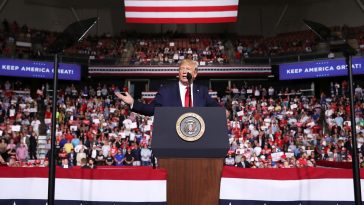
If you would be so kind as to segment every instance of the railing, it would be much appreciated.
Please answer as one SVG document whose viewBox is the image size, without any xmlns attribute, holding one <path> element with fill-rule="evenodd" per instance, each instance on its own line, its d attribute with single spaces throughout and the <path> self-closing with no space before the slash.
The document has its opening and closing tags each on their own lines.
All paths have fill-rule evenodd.
<svg viewBox="0 0 364 205">
<path fill-rule="evenodd" d="M 314 53 L 310 53 L 296 54 L 288 55 L 274 56 L 264 57 L 266 56 L 258 57 L 252 57 L 244 59 L 243 63 L 248 64 L 261 64 L 259 65 L 266 64 L 270 64 L 268 65 L 275 64 L 291 62 L 306 61 L 310 60 L 327 59 L 328 53 L 326 52 L 316 52 Z"/>
<path fill-rule="evenodd" d="M 314 60 L 327 59 L 328 55 L 328 52 L 313 52 L 311 53 L 306 53 L 285 55 L 273 56 L 253 56 L 241 59 L 231 59 L 227 62 L 221 63 L 209 61 L 204 65 L 200 65 L 201 67 L 206 66 L 227 66 L 250 65 L 272 65 L 281 63 L 294 62 Z M 78 63 L 84 65 L 95 66 L 99 66 L 103 65 L 108 66 L 119 66 L 123 64 L 125 67 L 125 61 L 130 66 L 137 66 L 135 67 L 144 66 L 177 66 L 179 62 L 156 62 L 152 60 L 140 63 L 141 62 L 133 62 L 132 59 L 126 59 L 121 57 L 106 57 L 103 59 L 95 59 L 91 56 L 80 54 L 71 55 L 69 54 L 62 54 L 62 62 L 71 62 Z M 49 54 L 44 54 L 39 56 L 28 56 L 27 59 L 48 61 L 53 61 L 54 59 L 53 55 Z M 339 53 L 335 53 L 336 58 L 342 55 Z M 10 56 L 5 56 L 8 58 Z"/>
<path fill-rule="evenodd" d="M 326 52 L 316 52 L 314 53 L 309 53 L 297 54 L 277 56 L 255 56 L 247 58 L 242 59 L 241 61 L 232 59 L 227 63 L 208 62 L 204 65 L 200 63 L 200 67 L 207 66 L 226 66 L 249 65 L 269 65 L 282 63 L 302 61 L 315 60 L 323 59 L 327 59 L 328 53 Z M 141 63 L 140 62 L 136 63 L 129 60 L 129 65 L 133 66 L 177 66 L 179 62 L 154 62 L 153 60 Z M 118 62 L 125 62 L 125 59 L 119 59 L 121 58 L 115 59 L 110 58 L 106 59 L 100 59 L 90 60 L 90 66 L 97 65 L 114 65 L 116 66 L 121 64 Z"/>
</svg>

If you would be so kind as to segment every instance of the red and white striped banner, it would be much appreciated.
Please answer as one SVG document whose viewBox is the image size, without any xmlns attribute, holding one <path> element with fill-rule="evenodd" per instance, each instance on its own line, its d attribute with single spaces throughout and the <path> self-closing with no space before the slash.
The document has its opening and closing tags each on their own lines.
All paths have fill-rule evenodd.
<svg viewBox="0 0 364 205">
<path fill-rule="evenodd" d="M 167 0 L 125 0 L 125 14 L 127 23 L 138 23 L 161 24 L 178 24 L 211 23 L 218 23 L 235 22 L 237 21 L 238 7 L 239 0 Z"/>
<path fill-rule="evenodd" d="M 120 205 L 124 204 L 157 205 L 166 205 L 166 186 L 167 174 L 165 169 L 155 169 L 141 167 L 110 168 L 84 169 L 77 167 L 68 169 L 57 168 L 56 172 L 55 191 L 55 198 L 56 204 L 61 205 L 85 204 L 108 205 L 116 204 Z M 0 204 L 19 205 L 42 205 L 46 204 L 48 189 L 48 168 L 22 168 L 0 167 L 0 180 L 4 186 L 0 194 Z"/>
<path fill-rule="evenodd" d="M 248 169 L 232 167 L 224 167 L 222 175 L 220 191 L 220 205 L 260 205 L 264 204 L 285 205 L 297 205 L 301 204 L 320 205 L 350 205 L 354 204 L 354 195 L 352 174 L 352 170 L 346 169 L 313 168 L 281 169 Z M 363 173 L 362 171 L 361 189 L 363 194 Z"/>
</svg>

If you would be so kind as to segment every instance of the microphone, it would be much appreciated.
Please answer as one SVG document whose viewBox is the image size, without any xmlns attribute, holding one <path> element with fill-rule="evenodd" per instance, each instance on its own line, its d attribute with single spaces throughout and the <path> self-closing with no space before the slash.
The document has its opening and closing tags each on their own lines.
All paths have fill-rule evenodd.
<svg viewBox="0 0 364 205">
<path fill-rule="evenodd" d="M 189 102 L 189 106 L 187 107 L 192 107 L 191 91 L 192 77 L 191 73 L 187 72 L 187 77 L 189 85 L 188 84 L 189 90 L 188 88 Z"/>
<path fill-rule="evenodd" d="M 192 76 L 191 73 L 187 72 L 187 78 L 189 82 L 190 84 L 192 80 Z"/>
</svg>

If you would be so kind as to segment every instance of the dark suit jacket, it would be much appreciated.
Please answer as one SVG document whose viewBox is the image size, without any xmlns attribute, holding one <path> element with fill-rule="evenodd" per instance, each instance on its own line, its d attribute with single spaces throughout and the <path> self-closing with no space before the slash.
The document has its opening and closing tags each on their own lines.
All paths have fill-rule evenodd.
<svg viewBox="0 0 364 205">
<path fill-rule="evenodd" d="M 154 115 L 154 107 L 182 107 L 182 104 L 180 94 L 178 81 L 173 83 L 166 85 L 160 88 L 160 89 L 156 95 L 155 99 L 149 104 L 145 104 L 136 101 L 134 102 L 132 111 L 149 116 Z M 193 107 L 214 107 L 219 106 L 216 100 L 212 99 L 208 93 L 207 87 L 196 84 L 193 84 Z"/>
<path fill-rule="evenodd" d="M 245 160 L 246 161 L 243 161 L 237 164 L 237 167 L 242 168 L 250 168 L 250 163 L 249 162 Z"/>
</svg>

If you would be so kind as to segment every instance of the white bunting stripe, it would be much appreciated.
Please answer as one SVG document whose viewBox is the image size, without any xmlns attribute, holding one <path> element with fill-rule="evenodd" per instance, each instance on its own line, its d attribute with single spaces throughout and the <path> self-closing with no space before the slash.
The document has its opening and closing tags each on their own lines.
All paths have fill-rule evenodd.
<svg viewBox="0 0 364 205">
<path fill-rule="evenodd" d="M 56 179 L 55 199 L 58 200 L 91 201 L 100 202 L 98 201 L 107 202 L 166 202 L 166 180 L 96 180 L 74 179 L 65 179 Z M 1 178 L 1 182 L 6 185 L 7 189 L 3 189 L 0 193 L 0 199 L 47 199 L 48 185 L 48 178 Z"/>
<path fill-rule="evenodd" d="M 230 178 L 222 178 L 221 182 L 220 199 L 224 200 L 259 201 L 353 201 L 354 197 L 353 184 L 352 179 L 313 179 L 291 180 L 272 180 L 252 179 Z M 362 194 L 364 194 L 363 186 L 364 180 L 361 180 L 362 188 Z"/>
<path fill-rule="evenodd" d="M 221 17 L 236 17 L 237 15 L 237 11 L 227 11 L 223 12 L 125 12 L 126 18 L 202 18 Z"/>
</svg>

